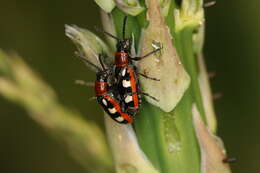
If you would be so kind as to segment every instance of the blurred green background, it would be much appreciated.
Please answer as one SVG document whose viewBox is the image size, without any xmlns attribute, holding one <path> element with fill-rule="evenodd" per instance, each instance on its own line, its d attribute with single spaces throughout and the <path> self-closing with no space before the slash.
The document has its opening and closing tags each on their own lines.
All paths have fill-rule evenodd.
<svg viewBox="0 0 260 173">
<path fill-rule="evenodd" d="M 260 33 L 260 1 L 256 0 L 247 1 L 243 0 L 234 0 L 224 1 L 218 0 L 216 6 L 206 9 L 206 24 L 205 58 L 209 72 L 215 72 L 216 76 L 211 81 L 213 93 L 223 93 L 223 97 L 215 101 L 215 105 L 219 127 L 218 133 L 223 139 L 229 155 L 235 157 L 239 160 L 232 165 L 233 172 L 238 173 L 248 172 L 252 173 L 259 172 L 260 140 L 259 136 L 260 128 L 259 124 L 260 106 L 258 106 L 260 99 L 260 82 L 258 81 L 260 72 Z M 95 101 L 88 101 L 93 95 L 92 89 L 73 84 L 75 79 L 94 80 L 95 75 L 74 57 L 75 47 L 64 34 L 64 24 L 74 24 L 94 31 L 94 26 L 100 26 L 98 6 L 91 0 L 68 1 L 64 0 L 1 0 L 0 7 L 0 47 L 5 50 L 18 52 L 32 68 L 38 72 L 42 78 L 52 86 L 58 94 L 61 102 L 68 106 L 78 110 L 83 114 L 90 115 L 86 118 L 97 122 L 103 127 L 101 111 Z M 0 173 L 40 173 L 75 172 L 80 173 L 84 171 L 66 152 L 63 148 L 40 127 L 29 118 L 24 110 L 0 97 Z M 97 115 L 96 111 L 101 112 L 98 117 L 90 116 Z"/>
</svg>

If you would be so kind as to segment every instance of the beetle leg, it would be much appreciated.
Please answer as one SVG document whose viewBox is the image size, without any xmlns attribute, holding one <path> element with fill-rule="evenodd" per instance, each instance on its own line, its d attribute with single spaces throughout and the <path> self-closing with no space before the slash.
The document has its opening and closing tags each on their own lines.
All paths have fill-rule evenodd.
<svg viewBox="0 0 260 173">
<path fill-rule="evenodd" d="M 140 75 L 144 77 L 145 78 L 156 81 L 160 81 L 160 79 L 155 78 L 147 76 L 148 75 L 141 73 L 137 73 Z"/>
<path fill-rule="evenodd" d="M 149 97 L 154 100 L 158 102 L 160 101 L 156 98 L 152 96 L 147 93 L 142 92 L 142 94 L 148 97 Z"/>
<path fill-rule="evenodd" d="M 163 48 L 158 48 L 150 52 L 145 55 L 138 57 L 129 57 L 129 59 L 136 61 L 142 60 L 143 59 L 153 54 L 162 49 Z"/>
<path fill-rule="evenodd" d="M 75 84 L 82 85 L 90 87 L 94 87 L 95 85 L 95 83 L 93 82 L 88 82 L 81 80 L 75 80 Z"/>
</svg>

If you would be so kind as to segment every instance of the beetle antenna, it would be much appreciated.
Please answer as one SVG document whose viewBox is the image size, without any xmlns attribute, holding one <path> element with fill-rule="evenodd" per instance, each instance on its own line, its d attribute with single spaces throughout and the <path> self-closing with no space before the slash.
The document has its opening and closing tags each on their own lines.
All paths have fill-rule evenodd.
<svg viewBox="0 0 260 173">
<path fill-rule="evenodd" d="M 75 80 L 75 84 L 82 85 L 89 87 L 94 87 L 95 85 L 95 83 L 93 82 L 86 82 L 83 80 Z"/>
<path fill-rule="evenodd" d="M 102 33 L 106 35 L 111 37 L 112 38 L 113 38 L 118 41 L 121 40 L 119 38 L 102 29 L 97 27 L 94 28 L 97 30 L 97 31 Z"/>
<path fill-rule="evenodd" d="M 75 52 L 75 54 L 80 60 L 89 65 L 95 67 L 98 71 L 102 71 L 102 69 L 98 67 L 98 66 L 86 59 L 85 58 L 85 57 L 78 52 Z"/>
<path fill-rule="evenodd" d="M 102 57 L 99 53 L 98 59 L 100 63 L 103 70 L 104 72 L 106 69 L 106 67 L 102 59 Z"/>
<path fill-rule="evenodd" d="M 123 25 L 123 39 L 125 39 L 125 34 L 126 28 L 127 18 L 129 17 L 125 16 L 124 18 Z"/>
</svg>

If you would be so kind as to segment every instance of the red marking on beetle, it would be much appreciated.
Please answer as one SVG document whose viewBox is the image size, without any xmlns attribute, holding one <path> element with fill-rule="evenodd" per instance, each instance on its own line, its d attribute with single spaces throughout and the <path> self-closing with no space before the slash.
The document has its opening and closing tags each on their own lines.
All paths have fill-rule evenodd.
<svg viewBox="0 0 260 173">
<path fill-rule="evenodd" d="M 105 100 L 106 99 L 111 102 L 116 110 L 124 119 L 128 121 L 128 123 L 132 123 L 133 122 L 133 118 L 131 117 L 127 114 L 123 112 L 122 111 L 122 110 L 119 104 L 112 98 L 108 96 L 105 96 Z"/>
<path fill-rule="evenodd" d="M 131 117 L 127 114 L 122 112 L 122 113 L 119 114 L 124 118 L 124 119 L 128 121 L 128 123 L 133 123 L 133 118 Z"/>
<path fill-rule="evenodd" d="M 122 52 L 116 52 L 115 55 L 115 62 L 116 66 L 122 67 L 128 65 L 129 61 L 129 57 L 128 53 Z"/>
<path fill-rule="evenodd" d="M 107 82 L 102 82 L 96 81 L 95 84 L 95 90 L 96 96 L 102 96 L 107 93 L 108 89 L 108 85 Z"/>
<path fill-rule="evenodd" d="M 139 107 L 139 103 L 137 91 L 136 85 L 137 79 L 135 77 L 134 72 L 132 68 L 132 67 L 129 66 L 127 69 L 129 73 L 130 77 L 130 80 L 132 92 L 133 93 L 132 95 L 134 103 L 134 107 L 138 108 Z"/>
</svg>

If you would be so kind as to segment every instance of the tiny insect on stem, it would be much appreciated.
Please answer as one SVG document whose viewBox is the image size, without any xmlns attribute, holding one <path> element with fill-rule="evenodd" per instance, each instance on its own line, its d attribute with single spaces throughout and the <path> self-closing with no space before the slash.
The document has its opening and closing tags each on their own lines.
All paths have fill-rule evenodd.
<svg viewBox="0 0 260 173">
<path fill-rule="evenodd" d="M 223 163 L 234 163 L 238 160 L 235 158 L 230 158 L 226 157 L 228 158 L 223 159 Z"/>
<path fill-rule="evenodd" d="M 206 8 L 213 6 L 216 4 L 216 1 L 212 1 L 204 3 L 203 7 Z"/>
</svg>

